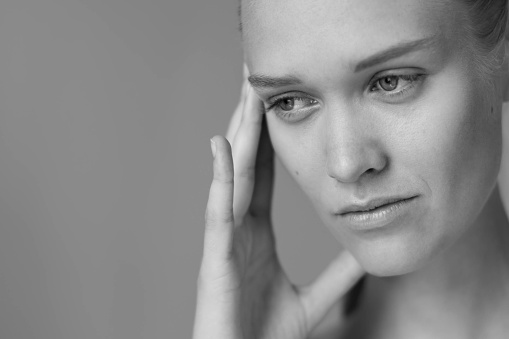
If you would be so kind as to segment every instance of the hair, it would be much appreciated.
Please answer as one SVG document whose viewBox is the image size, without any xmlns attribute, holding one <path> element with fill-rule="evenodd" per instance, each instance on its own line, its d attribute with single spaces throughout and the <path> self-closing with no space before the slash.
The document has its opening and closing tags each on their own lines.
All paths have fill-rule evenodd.
<svg viewBox="0 0 509 339">
<path fill-rule="evenodd" d="M 474 35 L 482 45 L 480 46 L 487 51 L 493 50 L 505 36 L 506 26 L 508 11 L 507 0 L 461 0 L 466 4 L 469 11 L 471 23 L 471 29 Z"/>
<path fill-rule="evenodd" d="M 503 42 L 506 35 L 506 29 L 508 17 L 508 0 L 460 0 L 467 6 L 468 18 L 467 23 L 468 39 L 468 43 L 476 57 L 476 62 L 475 67 L 482 79 L 487 80 L 486 84 L 492 88 L 494 78 L 500 70 L 506 57 L 505 49 L 501 50 L 504 47 Z"/>
</svg>

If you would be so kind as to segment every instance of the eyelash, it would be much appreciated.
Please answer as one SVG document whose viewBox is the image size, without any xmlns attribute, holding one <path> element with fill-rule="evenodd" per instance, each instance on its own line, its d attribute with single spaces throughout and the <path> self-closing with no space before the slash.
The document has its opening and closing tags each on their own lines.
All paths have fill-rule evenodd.
<svg viewBox="0 0 509 339">
<path fill-rule="evenodd" d="M 417 82 L 422 82 L 426 75 L 417 73 L 415 74 L 384 74 L 377 77 L 369 83 L 369 92 L 385 92 L 384 97 L 392 98 L 401 97 L 414 88 Z M 403 80 L 410 83 L 404 88 L 396 92 L 390 91 L 386 91 L 379 86 L 380 81 L 389 77 L 396 77 L 398 81 Z M 273 110 L 285 100 L 291 99 L 296 100 L 306 100 L 317 101 L 309 97 L 287 94 L 277 98 L 265 109 L 265 113 L 268 113 Z M 291 111 L 284 111 L 280 110 L 275 112 L 277 116 L 285 120 L 290 121 L 292 116 L 297 115 Z"/>
<path fill-rule="evenodd" d="M 382 75 L 376 78 L 370 83 L 369 87 L 371 92 L 383 91 L 387 93 L 383 95 L 390 97 L 395 97 L 403 95 L 408 91 L 415 87 L 415 83 L 423 80 L 425 75 L 417 73 L 415 74 L 388 74 Z M 386 91 L 380 88 L 374 90 L 374 88 L 379 86 L 380 81 L 389 77 L 394 77 L 398 78 L 398 81 L 402 80 L 410 82 L 408 86 L 396 92 L 390 91 Z"/>
<path fill-rule="evenodd" d="M 280 97 L 279 97 L 265 109 L 265 113 L 269 112 L 278 106 L 285 100 L 289 99 L 298 100 L 304 100 L 313 101 L 317 102 L 317 100 L 304 96 L 288 95 L 284 95 Z M 290 120 L 288 118 L 295 115 L 296 114 L 291 112 L 293 111 L 281 111 L 276 111 L 276 115 L 286 120 Z"/>
</svg>

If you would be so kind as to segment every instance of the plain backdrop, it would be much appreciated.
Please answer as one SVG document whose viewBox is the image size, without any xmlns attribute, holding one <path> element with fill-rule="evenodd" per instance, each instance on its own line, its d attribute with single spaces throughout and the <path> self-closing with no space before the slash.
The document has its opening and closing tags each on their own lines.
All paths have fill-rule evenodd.
<svg viewBox="0 0 509 339">
<path fill-rule="evenodd" d="M 212 161 L 209 140 L 214 134 L 224 134 L 230 116 L 239 98 L 242 73 L 242 55 L 237 17 L 237 0 L 142 0 L 0 0 L 0 339 L 190 338 L 194 313 L 196 281 L 201 256 L 204 213 L 212 172 Z M 281 258 L 290 275 L 296 282 L 305 283 L 315 277 L 339 250 L 337 243 L 319 221 L 307 200 L 278 163 L 274 219 Z"/>
<path fill-rule="evenodd" d="M 212 174 L 209 138 L 216 134 L 223 134 L 239 96 L 242 73 L 242 55 L 237 15 L 237 0 L 0 0 L 0 339 L 190 338 L 194 313 L 196 281 L 201 256 L 205 206 Z M 340 250 L 336 241 L 320 222 L 306 198 L 278 162 L 273 217 L 281 260 L 291 278 L 298 283 L 310 282 Z"/>
</svg>

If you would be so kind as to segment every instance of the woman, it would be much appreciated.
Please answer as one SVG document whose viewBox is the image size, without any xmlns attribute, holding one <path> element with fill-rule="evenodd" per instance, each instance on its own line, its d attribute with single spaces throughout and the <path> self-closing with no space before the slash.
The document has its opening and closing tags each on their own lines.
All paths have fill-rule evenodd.
<svg viewBox="0 0 509 339">
<path fill-rule="evenodd" d="M 507 87 L 508 43 L 504 36 L 507 19 L 507 1 L 461 0 L 424 1 L 416 0 L 316 0 L 244 0 L 241 13 L 247 82 L 225 138 L 216 135 L 212 140 L 214 175 L 207 206 L 204 251 L 199 280 L 194 338 L 293 338 L 506 338 L 509 328 L 509 226 L 497 186 L 502 150 L 502 107 Z M 287 278 L 276 256 L 270 214 L 273 177 L 273 150 L 313 204 L 322 220 L 345 249 L 312 285 L 296 287 Z"/>
</svg>

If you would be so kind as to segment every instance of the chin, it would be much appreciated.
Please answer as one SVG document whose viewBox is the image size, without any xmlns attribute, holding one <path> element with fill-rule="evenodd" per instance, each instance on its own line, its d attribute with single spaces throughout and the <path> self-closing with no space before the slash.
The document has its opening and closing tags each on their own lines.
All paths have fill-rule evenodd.
<svg viewBox="0 0 509 339">
<path fill-rule="evenodd" d="M 372 275 L 380 277 L 384 277 L 397 276 L 406 274 L 411 273 L 417 270 L 422 267 L 422 263 L 418 263 L 400 258 L 397 258 L 396 260 L 385 258 L 372 258 L 368 259 L 357 259 L 366 272 Z"/>
<path fill-rule="evenodd" d="M 436 251 L 430 251 L 430 247 L 424 245 L 421 241 L 418 245 L 405 242 L 396 243 L 388 241 L 379 240 L 374 244 L 364 244 L 359 247 L 350 249 L 351 252 L 366 272 L 372 275 L 382 277 L 396 276 L 411 273 L 420 269 L 431 261 L 432 257 L 431 253 Z"/>
</svg>

